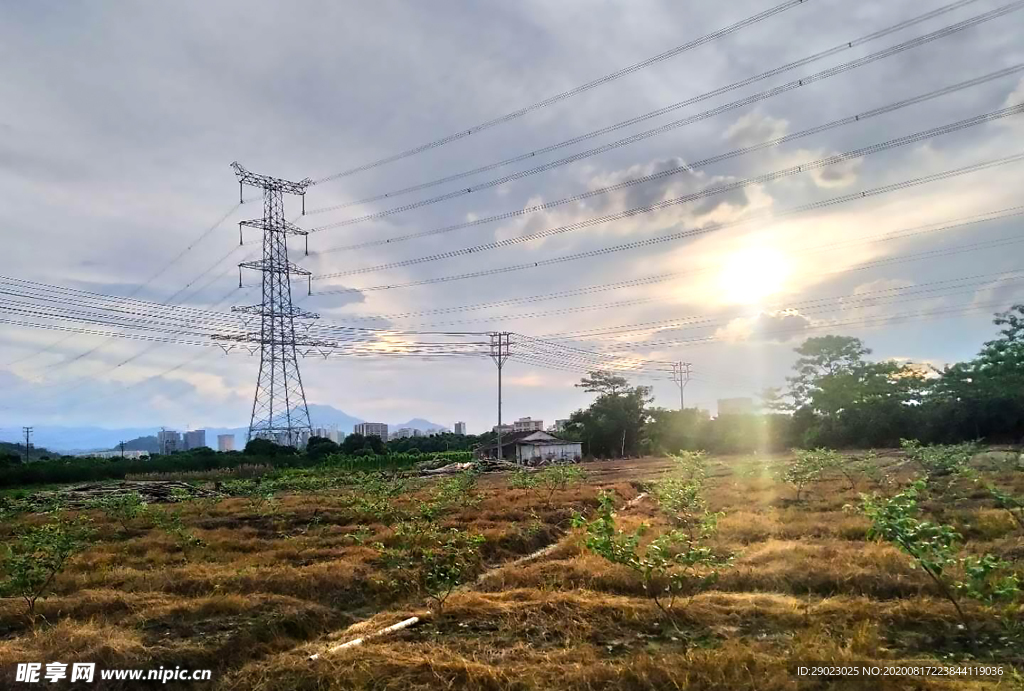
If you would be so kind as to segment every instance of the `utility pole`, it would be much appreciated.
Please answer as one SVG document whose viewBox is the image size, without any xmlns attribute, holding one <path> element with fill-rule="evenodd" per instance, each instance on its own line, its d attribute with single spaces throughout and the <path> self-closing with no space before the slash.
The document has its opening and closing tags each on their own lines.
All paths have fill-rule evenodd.
<svg viewBox="0 0 1024 691">
<path fill-rule="evenodd" d="M 31 436 L 34 431 L 34 427 L 30 426 L 23 427 L 23 431 L 25 438 L 25 443 L 24 462 L 28 463 L 30 455 L 31 445 Z"/>
<path fill-rule="evenodd" d="M 125 441 L 121 440 L 119 444 L 120 450 L 121 458 L 124 459 L 125 451 Z"/>
<path fill-rule="evenodd" d="M 680 394 L 680 411 L 685 410 L 684 399 L 684 390 L 691 377 L 692 371 L 692 363 L 683 362 L 672 363 L 672 379 L 678 386 Z"/>
<path fill-rule="evenodd" d="M 501 441 L 502 437 L 502 373 L 503 367 L 509 356 L 510 332 L 491 332 L 490 337 L 490 356 L 497 366 L 498 382 L 498 415 L 497 438 L 497 450 L 499 459 L 503 458 Z"/>
<path fill-rule="evenodd" d="M 260 317 L 260 332 L 250 335 L 252 340 L 260 343 L 260 366 L 247 439 L 262 438 L 298 447 L 303 435 L 307 438 L 312 434 L 309 414 L 297 360 L 295 320 L 315 320 L 318 315 L 293 307 L 291 289 L 291 275 L 306 276 L 310 282 L 311 273 L 290 262 L 288 258 L 287 235 L 306 236 L 306 251 L 308 255 L 308 232 L 285 220 L 283 198 L 284 193 L 302 196 L 303 202 L 307 187 L 313 183 L 309 178 L 295 182 L 252 173 L 236 162 L 232 164 L 238 178 L 241 199 L 242 185 L 249 185 L 263 190 L 264 210 L 262 219 L 243 221 L 238 225 L 241 244 L 242 226 L 263 229 L 263 259 L 239 263 L 239 283 L 241 287 L 241 268 L 247 268 L 262 272 L 262 300 L 260 305 L 232 308 L 236 311 Z"/>
</svg>

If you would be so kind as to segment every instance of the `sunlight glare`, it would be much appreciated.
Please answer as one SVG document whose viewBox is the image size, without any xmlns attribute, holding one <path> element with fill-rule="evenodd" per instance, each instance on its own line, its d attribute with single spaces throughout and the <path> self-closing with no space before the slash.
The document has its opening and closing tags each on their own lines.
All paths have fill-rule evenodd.
<svg viewBox="0 0 1024 691">
<path fill-rule="evenodd" d="M 720 296 L 726 303 L 755 304 L 780 291 L 791 270 L 790 264 L 784 254 L 777 249 L 766 247 L 749 247 L 728 255 L 723 263 L 719 279 Z"/>
</svg>

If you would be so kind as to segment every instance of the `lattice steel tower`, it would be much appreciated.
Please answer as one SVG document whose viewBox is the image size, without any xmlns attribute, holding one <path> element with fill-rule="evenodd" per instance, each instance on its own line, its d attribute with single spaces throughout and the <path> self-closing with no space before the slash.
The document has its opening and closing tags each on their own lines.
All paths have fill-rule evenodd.
<svg viewBox="0 0 1024 691">
<path fill-rule="evenodd" d="M 236 162 L 232 164 L 239 180 L 240 198 L 243 184 L 263 189 L 264 211 L 262 219 L 242 221 L 239 225 L 240 243 L 243 226 L 263 229 L 263 259 L 239 263 L 239 282 L 241 287 L 241 268 L 247 268 L 262 271 L 262 301 L 260 305 L 233 308 L 233 310 L 259 318 L 260 330 L 251 334 L 250 342 L 260 343 L 260 366 L 247 439 L 266 438 L 281 444 L 300 446 L 304 432 L 307 439 L 311 431 L 310 419 L 297 359 L 296 320 L 316 319 L 317 315 L 293 307 L 291 293 L 291 275 L 311 276 L 309 272 L 290 262 L 288 258 L 287 236 L 308 234 L 285 219 L 283 197 L 285 193 L 303 196 L 312 179 L 307 178 L 298 183 L 250 172 Z"/>
</svg>

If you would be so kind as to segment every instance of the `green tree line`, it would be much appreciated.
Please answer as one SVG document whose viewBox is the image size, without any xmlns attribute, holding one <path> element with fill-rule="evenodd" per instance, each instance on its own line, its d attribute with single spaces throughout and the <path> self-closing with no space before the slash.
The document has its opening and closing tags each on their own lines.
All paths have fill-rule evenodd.
<svg viewBox="0 0 1024 691">
<path fill-rule="evenodd" d="M 609 372 L 590 372 L 577 386 L 598 395 L 590 407 L 573 412 L 565 434 L 583 443 L 584 454 L 601 458 L 702 449 L 722 453 L 780 450 L 793 448 L 895 447 L 904 439 L 915 439 L 925 443 L 953 443 L 972 440 L 1017 443 L 1024 435 L 1024 305 L 1016 305 L 993 321 L 1000 328 L 997 337 L 985 343 L 976 357 L 938 369 L 894 360 L 871 361 L 871 350 L 858 338 L 834 335 L 807 338 L 795 351 L 798 356 L 786 385 L 761 391 L 761 413 L 745 415 L 727 415 L 712 419 L 697 409 L 669 410 L 654 406 L 651 387 L 630 385 L 625 378 Z"/>
</svg>

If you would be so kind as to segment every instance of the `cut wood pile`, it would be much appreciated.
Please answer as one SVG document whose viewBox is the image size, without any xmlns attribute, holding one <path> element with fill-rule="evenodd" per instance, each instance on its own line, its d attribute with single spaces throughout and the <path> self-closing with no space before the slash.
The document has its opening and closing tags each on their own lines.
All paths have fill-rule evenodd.
<svg viewBox="0 0 1024 691">
<path fill-rule="evenodd" d="M 431 476 L 457 474 L 468 471 L 488 473 L 493 472 L 536 471 L 551 465 L 568 465 L 574 462 L 557 459 L 552 460 L 534 459 L 530 465 L 522 465 L 503 460 L 493 459 L 479 459 L 474 461 L 451 463 L 437 467 L 429 462 L 417 465 L 418 474 L 422 476 Z"/>
<path fill-rule="evenodd" d="M 49 503 L 58 502 L 70 507 L 83 507 L 94 501 L 134 493 L 138 493 L 146 503 L 167 503 L 181 501 L 187 499 L 218 496 L 216 492 L 191 485 L 183 481 L 167 480 L 163 481 L 125 481 L 114 483 L 95 483 L 85 484 L 54 491 L 36 493 L 31 498 L 32 503 Z"/>
</svg>

